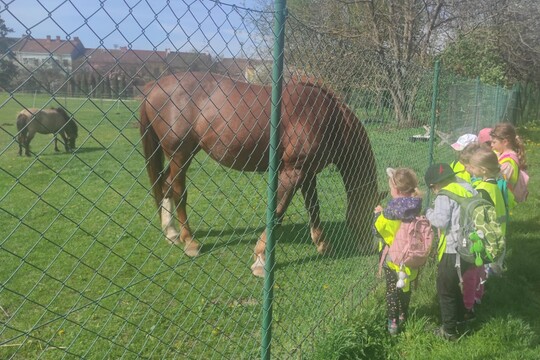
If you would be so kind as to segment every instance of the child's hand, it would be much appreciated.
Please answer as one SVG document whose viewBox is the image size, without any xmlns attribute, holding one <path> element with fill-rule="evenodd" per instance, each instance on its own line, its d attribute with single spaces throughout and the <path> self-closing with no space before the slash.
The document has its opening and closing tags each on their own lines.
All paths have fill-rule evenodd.
<svg viewBox="0 0 540 360">
<path fill-rule="evenodd" d="M 374 212 L 375 213 L 379 213 L 383 211 L 383 207 L 380 205 L 379 205 L 375 207 Z"/>
</svg>

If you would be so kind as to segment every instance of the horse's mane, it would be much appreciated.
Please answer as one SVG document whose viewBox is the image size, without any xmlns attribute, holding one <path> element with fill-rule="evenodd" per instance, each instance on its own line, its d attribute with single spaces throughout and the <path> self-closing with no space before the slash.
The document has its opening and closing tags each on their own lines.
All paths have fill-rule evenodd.
<svg viewBox="0 0 540 360">
<path fill-rule="evenodd" d="M 55 109 L 59 114 L 63 116 L 66 122 L 65 127 L 65 131 L 73 133 L 71 134 L 77 135 L 78 132 L 78 128 L 76 122 L 67 112 L 63 107 L 59 107 Z"/>
<path fill-rule="evenodd" d="M 67 113 L 63 107 L 59 107 L 55 109 L 58 113 L 62 115 L 66 121 L 67 123 L 70 119 L 70 117 Z"/>
<path fill-rule="evenodd" d="M 339 109 L 343 112 L 345 120 L 349 126 L 358 126 L 354 120 L 359 121 L 354 113 L 342 98 L 342 97 L 337 94 L 320 79 L 313 77 L 315 76 L 301 75 L 299 76 L 293 75 L 290 80 L 291 83 L 300 84 L 300 85 L 312 87 L 318 89 L 327 97 L 332 101 L 338 105 Z"/>
</svg>

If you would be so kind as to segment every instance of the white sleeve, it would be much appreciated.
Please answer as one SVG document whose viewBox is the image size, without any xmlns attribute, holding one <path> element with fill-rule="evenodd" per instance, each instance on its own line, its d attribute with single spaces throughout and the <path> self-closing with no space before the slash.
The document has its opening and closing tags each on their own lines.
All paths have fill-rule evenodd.
<svg viewBox="0 0 540 360">
<path fill-rule="evenodd" d="M 427 209 L 426 216 L 433 226 L 439 229 L 446 229 L 451 222 L 451 218 L 452 210 L 450 200 L 450 198 L 444 195 L 440 195 L 435 198 L 434 204 L 433 208 Z"/>
</svg>

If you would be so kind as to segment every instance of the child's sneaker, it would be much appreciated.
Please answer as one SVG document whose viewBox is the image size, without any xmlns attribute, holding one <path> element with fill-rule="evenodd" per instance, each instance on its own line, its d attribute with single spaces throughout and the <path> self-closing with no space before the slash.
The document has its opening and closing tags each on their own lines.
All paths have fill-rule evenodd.
<svg viewBox="0 0 540 360">
<path fill-rule="evenodd" d="M 403 331 L 403 330 L 405 326 L 405 322 L 407 321 L 407 317 L 406 314 L 403 313 L 399 315 L 398 321 L 398 325 L 399 331 Z"/>
<path fill-rule="evenodd" d="M 475 298 L 475 304 L 477 305 L 481 305 L 482 304 L 482 300 L 478 298 Z"/>
<path fill-rule="evenodd" d="M 396 319 L 389 319 L 388 322 L 388 330 L 389 334 L 393 336 L 398 334 L 399 330 L 399 327 Z"/>
</svg>

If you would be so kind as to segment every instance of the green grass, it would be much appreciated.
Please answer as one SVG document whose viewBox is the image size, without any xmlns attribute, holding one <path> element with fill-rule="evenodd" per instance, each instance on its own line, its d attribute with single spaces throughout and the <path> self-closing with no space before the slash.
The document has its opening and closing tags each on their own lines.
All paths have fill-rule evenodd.
<svg viewBox="0 0 540 360">
<path fill-rule="evenodd" d="M 431 331 L 439 325 L 439 311 L 435 288 L 436 265 L 434 261 L 427 265 L 421 273 L 419 287 L 413 293 L 411 305 L 412 314 L 403 333 L 393 338 L 386 333 L 386 313 L 384 296 L 384 285 L 382 280 L 374 293 L 361 305 L 360 310 L 348 321 L 337 323 L 325 340 L 319 343 L 311 358 L 318 359 L 451 359 L 539 359 L 540 349 L 540 273 L 537 269 L 540 247 L 538 232 L 540 216 L 537 209 L 540 204 L 540 193 L 537 188 L 540 175 L 540 128 L 537 124 L 521 128 L 520 132 L 526 139 L 530 181 L 529 188 L 531 192 L 528 199 L 512 212 L 508 232 L 508 241 L 507 271 L 502 278 L 490 278 L 486 285 L 486 293 L 482 304 L 477 307 L 477 320 L 470 328 L 462 329 L 468 332 L 456 343 L 449 343 L 432 335 Z"/>
<path fill-rule="evenodd" d="M 2 261 L 0 300 L 0 357 L 57 359 L 63 353 L 91 358 L 146 357 L 217 357 L 254 358 L 260 354 L 262 289 L 263 281 L 252 276 L 250 270 L 254 245 L 265 224 L 266 174 L 240 173 L 219 166 L 202 153 L 197 156 L 189 171 L 189 212 L 191 226 L 203 247 L 203 254 L 194 260 L 185 257 L 180 247 L 169 245 L 162 236 L 140 149 L 137 121 L 138 102 L 58 98 L 59 102 L 73 113 L 79 124 L 78 150 L 73 154 L 54 153 L 50 135 L 36 135 L 30 147 L 37 156 L 19 158 L 13 136 L 16 132 L 14 119 L 21 106 L 58 106 L 47 96 L 17 95 L 11 98 L 4 93 L 0 99 L 0 171 L 0 250 Z M 375 284 L 375 257 L 363 255 L 357 248 L 357 241 L 348 233 L 344 223 L 345 195 L 337 170 L 328 167 L 318 178 L 322 214 L 327 236 L 332 240 L 335 252 L 332 256 L 320 257 L 311 243 L 302 198 L 295 196 L 278 235 L 272 351 L 276 358 L 299 356 L 309 351 L 328 329 L 328 320 L 344 319 Z M 400 153 L 409 145 L 408 134 L 380 132 L 376 126 L 369 129 L 377 155 L 382 159 L 380 183 L 385 185 L 384 167 L 406 164 Z M 415 144 L 411 157 L 420 168 L 425 161 L 427 144 Z M 369 238 L 364 243 L 371 247 Z"/>
<path fill-rule="evenodd" d="M 58 98 L 74 115 L 81 126 L 75 154 L 54 153 L 50 135 L 37 135 L 30 145 L 37 157 L 17 157 L 14 120 L 21 106 L 56 106 L 47 96 L 17 95 L 12 98 L 3 93 L 0 97 L 0 251 L 2 263 L 0 297 L 0 357 L 57 359 L 61 356 L 95 358 L 257 358 L 260 353 L 263 280 L 252 277 L 250 269 L 254 244 L 264 228 L 266 196 L 266 174 L 241 173 L 222 168 L 201 152 L 195 159 L 188 174 L 190 223 L 203 247 L 202 255 L 195 259 L 184 257 L 181 247 L 169 245 L 162 236 L 157 214 L 150 193 L 139 142 L 136 101 L 113 102 L 109 101 Z M 306 211 L 299 195 L 294 198 L 278 234 L 273 314 L 272 351 L 274 358 L 310 358 L 323 352 L 328 359 L 342 351 L 349 355 L 334 358 L 371 358 L 410 351 L 399 347 L 408 335 L 420 350 L 425 343 L 446 349 L 447 345 L 412 331 L 437 322 L 433 289 L 413 295 L 414 316 L 408 333 L 393 341 L 385 336 L 381 307 L 381 288 L 361 306 L 362 310 L 352 322 L 350 315 L 377 284 L 375 256 L 358 251 L 356 242 L 344 225 L 345 192 L 336 169 L 328 168 L 318 176 L 318 184 L 324 227 L 336 250 L 332 256 L 319 256 L 310 242 Z M 424 133 L 423 129 L 393 130 L 369 125 L 368 130 L 377 159 L 380 185 L 386 187 L 385 167 L 408 166 L 423 174 L 428 160 L 428 143 L 409 143 L 408 136 Z M 524 329 L 528 322 L 513 316 L 514 329 Z M 452 154 L 444 148 L 436 148 L 438 158 L 450 159 Z M 422 277 L 423 286 L 427 289 L 432 273 Z M 534 244 L 532 232 L 524 235 L 524 242 Z M 501 301 L 514 294 L 516 290 L 505 290 Z M 526 206 L 539 201 L 535 194 Z M 536 307 L 528 313 L 533 319 Z M 501 319 L 512 317 L 509 311 Z M 537 332 L 536 322 L 530 328 Z M 369 247 L 370 239 L 362 241 Z M 515 233 L 527 227 L 517 227 Z"/>
</svg>

